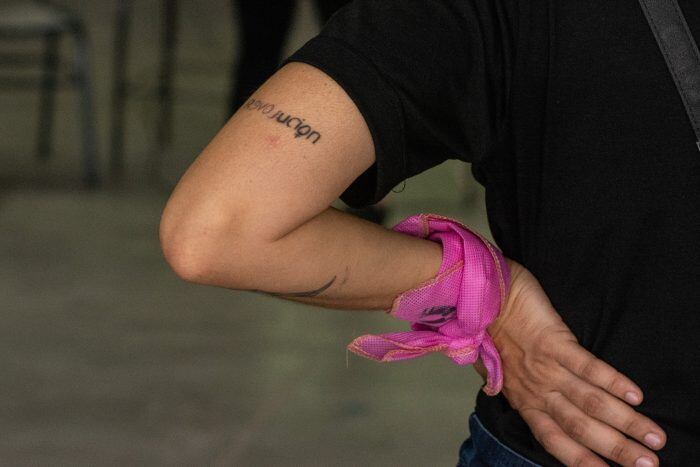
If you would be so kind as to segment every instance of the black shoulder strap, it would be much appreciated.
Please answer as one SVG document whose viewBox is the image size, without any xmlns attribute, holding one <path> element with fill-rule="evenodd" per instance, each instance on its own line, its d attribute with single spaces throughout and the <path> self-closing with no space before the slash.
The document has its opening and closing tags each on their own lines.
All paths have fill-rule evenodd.
<svg viewBox="0 0 700 467">
<path fill-rule="evenodd" d="M 684 104 L 696 136 L 696 144 L 700 150 L 700 53 L 686 22 L 682 12 L 676 0 L 639 0 L 641 6 L 671 73 Z"/>
</svg>

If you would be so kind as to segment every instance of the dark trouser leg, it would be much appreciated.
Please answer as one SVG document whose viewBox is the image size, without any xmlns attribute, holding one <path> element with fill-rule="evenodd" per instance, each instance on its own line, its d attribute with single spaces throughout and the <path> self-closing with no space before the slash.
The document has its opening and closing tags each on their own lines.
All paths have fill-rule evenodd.
<svg viewBox="0 0 700 467">
<path fill-rule="evenodd" d="M 325 24 L 336 11 L 352 1 L 350 0 L 316 0 L 316 7 L 320 15 L 322 23 Z"/>
<path fill-rule="evenodd" d="M 295 8 L 296 0 L 232 0 L 234 20 L 238 20 L 240 25 L 240 37 L 239 41 L 241 50 L 238 62 L 233 65 L 231 82 L 236 84 L 229 98 L 229 116 L 233 114 L 259 86 L 272 75 L 277 68 L 281 59 L 282 50 Z"/>
</svg>

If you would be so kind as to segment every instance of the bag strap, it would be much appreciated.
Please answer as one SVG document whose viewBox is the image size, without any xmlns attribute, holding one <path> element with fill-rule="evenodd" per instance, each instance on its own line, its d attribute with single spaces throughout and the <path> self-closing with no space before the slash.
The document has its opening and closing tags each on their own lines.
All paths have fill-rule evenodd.
<svg viewBox="0 0 700 467">
<path fill-rule="evenodd" d="M 638 0 L 659 46 L 679 92 L 696 136 L 696 145 L 700 151 L 700 53 L 681 10 L 676 0 Z"/>
</svg>

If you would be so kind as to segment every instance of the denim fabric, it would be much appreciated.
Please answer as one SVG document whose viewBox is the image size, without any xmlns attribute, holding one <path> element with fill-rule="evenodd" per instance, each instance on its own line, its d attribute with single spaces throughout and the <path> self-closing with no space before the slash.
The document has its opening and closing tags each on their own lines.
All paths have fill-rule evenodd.
<svg viewBox="0 0 700 467">
<path fill-rule="evenodd" d="M 490 433 L 486 429 L 480 422 L 475 413 L 472 413 L 469 418 L 470 437 L 461 445 L 458 467 L 530 467 L 539 465 L 528 460 L 501 443 Z"/>
</svg>

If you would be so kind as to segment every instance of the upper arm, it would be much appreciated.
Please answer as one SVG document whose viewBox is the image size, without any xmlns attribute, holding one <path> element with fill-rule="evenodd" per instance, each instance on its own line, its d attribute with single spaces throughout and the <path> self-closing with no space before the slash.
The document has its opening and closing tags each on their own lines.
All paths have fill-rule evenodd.
<svg viewBox="0 0 700 467">
<path fill-rule="evenodd" d="M 504 141 L 516 33 L 518 2 L 514 0 L 355 0 L 331 17 L 318 36 L 314 37 L 288 59 L 308 63 L 325 71 L 346 89 L 366 119 L 374 140 L 376 163 L 339 196 L 348 205 L 358 208 L 377 203 L 396 185 L 449 159 L 457 159 L 469 162 L 481 162 Z"/>
<path fill-rule="evenodd" d="M 278 239 L 323 211 L 338 197 L 354 208 L 378 202 L 398 183 L 452 158 L 476 162 L 490 152 L 501 137 L 510 65 L 508 14 L 502 6 L 511 0 L 355 0 L 335 14 L 320 33 L 287 59 L 283 65 L 226 124 L 183 176 L 166 208 L 161 225 L 161 238 L 165 250 L 175 250 L 184 242 L 194 249 L 205 247 L 210 251 L 229 246 L 234 237 L 267 241 Z"/>
<path fill-rule="evenodd" d="M 220 233 L 235 231 L 254 234 L 257 240 L 273 240 L 296 228 L 324 210 L 362 173 L 373 164 L 375 156 L 371 134 L 360 112 L 341 86 L 320 70 L 307 64 L 294 62 L 284 65 L 252 95 L 210 142 L 180 180 L 165 209 L 161 223 L 161 240 L 165 249 L 176 248 L 183 242 L 191 244 L 213 240 Z"/>
</svg>

